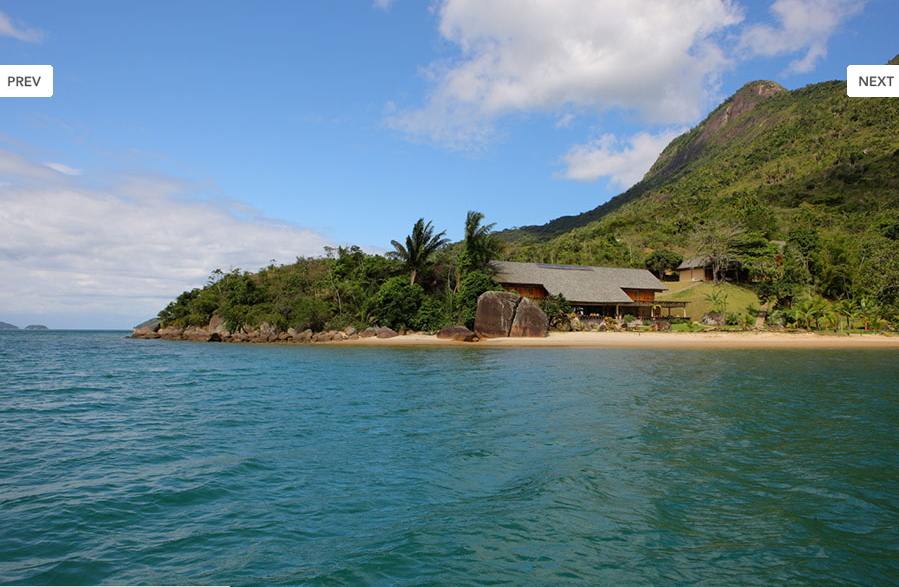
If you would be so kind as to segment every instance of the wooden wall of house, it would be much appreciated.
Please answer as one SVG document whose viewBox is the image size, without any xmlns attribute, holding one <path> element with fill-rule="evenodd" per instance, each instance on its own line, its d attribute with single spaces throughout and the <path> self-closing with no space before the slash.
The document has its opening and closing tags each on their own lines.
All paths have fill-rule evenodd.
<svg viewBox="0 0 899 587">
<path fill-rule="evenodd" d="M 696 268 L 687 269 L 679 271 L 679 281 L 683 282 L 688 281 L 712 281 L 712 272 L 710 268 L 697 267 Z"/>
<path fill-rule="evenodd" d="M 655 292 L 650 290 L 642 290 L 622 289 L 632 300 L 637 301 L 655 301 Z"/>
<path fill-rule="evenodd" d="M 515 284 L 502 283 L 502 287 L 508 291 L 512 291 L 524 297 L 534 300 L 544 299 L 549 295 L 546 289 L 539 285 Z"/>
</svg>

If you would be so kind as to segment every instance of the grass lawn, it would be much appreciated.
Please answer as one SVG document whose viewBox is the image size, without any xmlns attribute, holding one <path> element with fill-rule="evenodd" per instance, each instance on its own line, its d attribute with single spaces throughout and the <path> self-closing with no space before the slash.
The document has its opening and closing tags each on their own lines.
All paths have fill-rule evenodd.
<svg viewBox="0 0 899 587">
<path fill-rule="evenodd" d="M 726 313 L 734 312 L 745 316 L 748 306 L 760 307 L 760 301 L 753 291 L 728 282 L 723 282 L 717 286 L 710 282 L 663 282 L 670 290 L 656 295 L 656 299 L 663 301 L 685 301 L 690 302 L 686 309 L 687 315 L 695 321 L 699 321 L 704 314 L 712 310 L 712 303 L 706 298 L 713 293 L 716 287 L 720 288 L 726 296 Z"/>
</svg>

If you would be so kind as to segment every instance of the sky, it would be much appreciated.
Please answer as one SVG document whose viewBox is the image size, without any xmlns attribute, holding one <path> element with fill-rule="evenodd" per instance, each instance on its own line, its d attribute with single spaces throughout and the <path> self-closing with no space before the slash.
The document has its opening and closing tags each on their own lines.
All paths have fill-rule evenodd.
<svg viewBox="0 0 899 587">
<path fill-rule="evenodd" d="M 466 212 L 475 209 L 498 229 L 537 224 L 595 208 L 639 181 L 668 142 L 702 120 L 714 107 L 749 81 L 770 78 L 790 90 L 826 80 L 845 80 L 847 65 L 884 64 L 899 52 L 895 28 L 899 18 L 899 2 L 892 0 L 285 0 L 236 1 L 0 0 L 0 64 L 53 66 L 54 92 L 50 98 L 0 98 L 0 320 L 20 326 L 39 323 L 54 328 L 129 328 L 153 316 L 182 291 L 202 286 L 214 269 L 254 271 L 271 263 L 290 264 L 299 256 L 322 256 L 326 247 L 357 245 L 372 253 L 385 252 L 423 217 L 453 240 L 461 240 Z"/>
</svg>

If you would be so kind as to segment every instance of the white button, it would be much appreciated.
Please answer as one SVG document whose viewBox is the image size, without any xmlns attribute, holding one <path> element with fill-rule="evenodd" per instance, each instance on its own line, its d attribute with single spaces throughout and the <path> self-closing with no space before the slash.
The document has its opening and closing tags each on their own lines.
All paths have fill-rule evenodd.
<svg viewBox="0 0 899 587">
<path fill-rule="evenodd" d="M 847 69 L 847 96 L 852 97 L 899 97 L 899 65 L 849 65 Z"/>
<path fill-rule="evenodd" d="M 0 97 L 51 97 L 53 93 L 53 67 L 49 65 L 0 65 Z"/>
</svg>

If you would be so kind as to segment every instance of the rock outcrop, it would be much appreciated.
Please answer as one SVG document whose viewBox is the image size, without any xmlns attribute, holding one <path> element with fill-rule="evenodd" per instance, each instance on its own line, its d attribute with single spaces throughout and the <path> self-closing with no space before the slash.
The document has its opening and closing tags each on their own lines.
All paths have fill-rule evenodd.
<svg viewBox="0 0 899 587">
<path fill-rule="evenodd" d="M 545 313 L 529 299 L 511 292 L 490 291 L 481 295 L 478 300 L 474 329 L 475 334 L 480 338 L 517 337 L 548 337 L 548 319 Z"/>
<path fill-rule="evenodd" d="M 145 323 L 145 325 L 140 325 L 134 328 L 130 338 L 145 339 L 157 339 L 163 336 L 159 333 L 160 327 L 159 322 L 154 322 L 152 323 Z"/>
<path fill-rule="evenodd" d="M 376 337 L 380 339 L 392 338 L 400 335 L 391 328 L 383 327 L 378 330 Z"/>
<path fill-rule="evenodd" d="M 708 312 L 702 316 L 701 320 L 701 324 L 707 326 L 725 326 L 725 318 L 723 313 L 715 312 Z"/>
<path fill-rule="evenodd" d="M 244 328 L 233 331 L 229 331 L 225 321 L 220 315 L 213 315 L 206 326 L 190 326 L 183 328 L 168 326 L 163 328 L 158 320 L 146 322 L 134 328 L 130 338 L 143 339 L 155 339 L 186 340 L 206 342 L 282 343 L 319 343 L 350 340 L 375 337 L 383 339 L 395 337 L 401 335 L 388 327 L 370 327 L 361 332 L 351 326 L 340 331 L 332 330 L 320 332 L 314 332 L 310 329 L 299 331 L 292 327 L 283 332 L 265 321 L 255 328 Z"/>
<path fill-rule="evenodd" d="M 547 316 L 540 307 L 527 298 L 523 297 L 518 305 L 512 324 L 511 330 L 509 334 L 510 337 L 547 337 L 549 333 L 548 328 L 549 321 Z"/>
<path fill-rule="evenodd" d="M 437 333 L 436 337 L 439 339 L 444 339 L 465 342 L 473 342 L 477 340 L 476 334 L 465 326 L 456 325 L 458 326 L 449 326 L 442 329 Z"/>
</svg>

